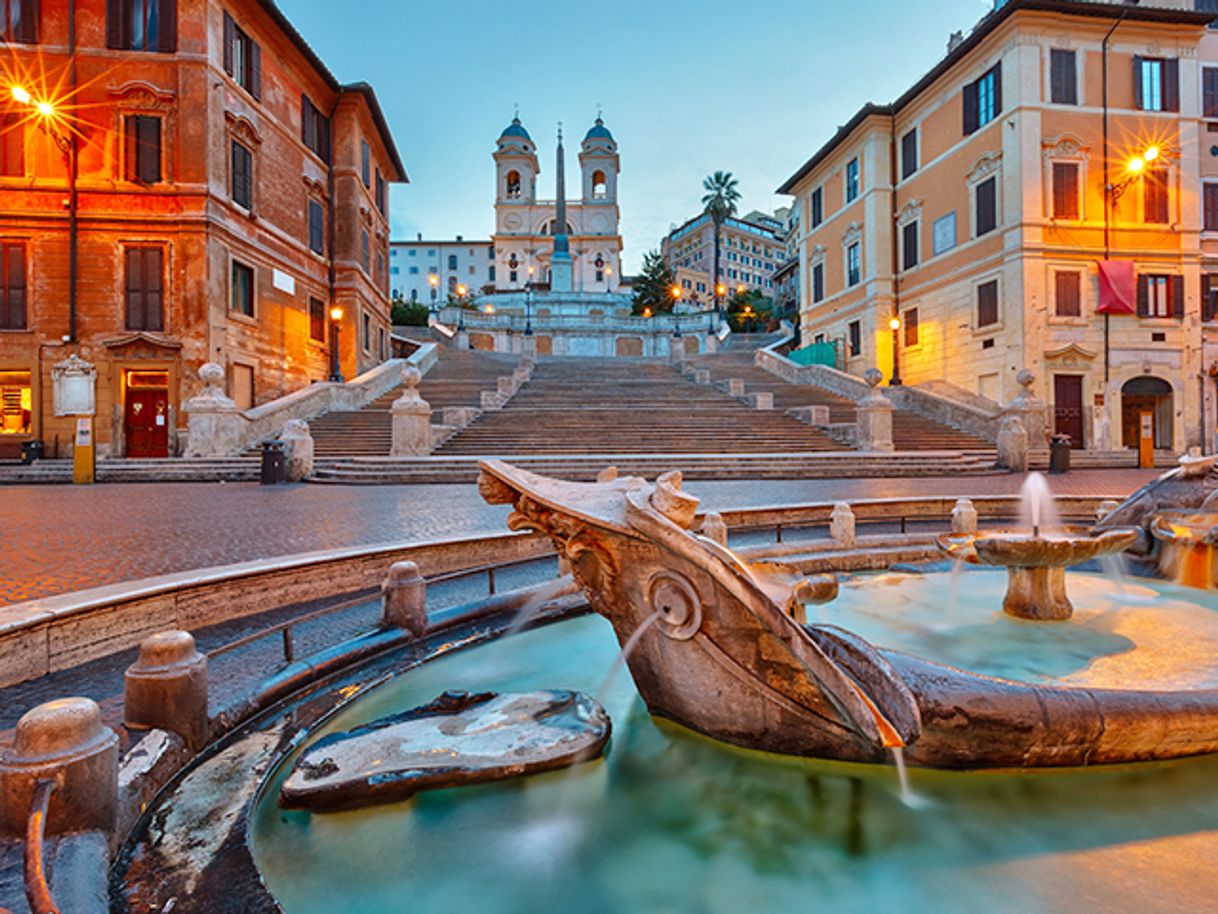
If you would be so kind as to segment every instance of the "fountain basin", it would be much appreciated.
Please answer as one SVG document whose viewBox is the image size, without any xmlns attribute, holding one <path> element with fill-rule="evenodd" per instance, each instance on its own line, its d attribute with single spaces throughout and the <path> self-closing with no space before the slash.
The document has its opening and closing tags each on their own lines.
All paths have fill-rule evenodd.
<svg viewBox="0 0 1218 914">
<path fill-rule="evenodd" d="M 1158 570 L 1166 578 L 1178 581 L 1187 586 L 1211 589 L 1218 587 L 1218 569 L 1215 562 L 1215 551 L 1218 546 L 1218 512 L 1193 510 L 1167 510 L 1156 514 L 1149 522 L 1150 535 L 1159 546 Z"/>
</svg>

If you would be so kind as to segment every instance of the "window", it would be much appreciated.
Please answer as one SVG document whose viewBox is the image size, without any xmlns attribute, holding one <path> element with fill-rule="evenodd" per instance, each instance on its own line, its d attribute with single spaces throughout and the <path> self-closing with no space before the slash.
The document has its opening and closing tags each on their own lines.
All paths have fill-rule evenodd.
<svg viewBox="0 0 1218 914">
<path fill-rule="evenodd" d="M 913 220 L 902 227 L 902 262 L 904 271 L 916 267 L 919 261 L 918 232 L 918 223 Z"/>
<path fill-rule="evenodd" d="M 848 323 L 848 348 L 850 357 L 856 357 L 861 355 L 861 323 L 857 320 Z"/>
<path fill-rule="evenodd" d="M 386 211 L 386 183 L 379 169 L 375 171 L 375 203 L 379 212 L 384 215 Z"/>
<path fill-rule="evenodd" d="M 138 115 L 127 115 L 124 120 L 125 157 L 124 180 L 151 185 L 162 180 L 161 164 L 161 117 Z"/>
<path fill-rule="evenodd" d="M 977 327 L 982 328 L 997 324 L 999 320 L 998 281 L 995 279 L 981 284 L 977 288 Z"/>
<path fill-rule="evenodd" d="M 1148 58 L 1134 56 L 1134 77 L 1135 107 L 1142 110 L 1153 111 L 1179 111 L 1179 73 L 1178 60 L 1173 58 Z"/>
<path fill-rule="evenodd" d="M 493 283 L 496 278 L 496 268 L 493 264 L 488 266 L 488 281 Z"/>
<path fill-rule="evenodd" d="M 254 317 L 254 272 L 252 267 L 233 260 L 231 267 L 231 310 L 249 317 Z"/>
<path fill-rule="evenodd" d="M 1081 273 L 1077 271 L 1059 271 L 1054 274 L 1054 312 L 1056 317 L 1081 317 Z"/>
<path fill-rule="evenodd" d="M 385 331 L 384 327 L 378 327 L 378 350 L 379 358 L 383 361 L 387 358 L 386 339 Z"/>
<path fill-rule="evenodd" d="M 16 330 L 25 329 L 27 325 L 26 302 L 26 247 L 24 243 L 1 243 L 0 248 L 0 330 Z"/>
<path fill-rule="evenodd" d="M 256 100 L 261 100 L 262 69 L 261 64 L 261 48 L 251 37 L 238 26 L 226 11 L 223 22 L 224 31 L 223 62 L 224 70 L 229 75 Z"/>
<path fill-rule="evenodd" d="M 1050 98 L 1052 103 L 1057 104 L 1078 105 L 1076 52 L 1072 50 L 1058 49 L 1050 49 Z"/>
<path fill-rule="evenodd" d="M 855 242 L 848 246 L 847 251 L 847 285 L 852 286 L 857 285 L 861 280 L 861 251 L 859 242 Z"/>
<path fill-rule="evenodd" d="M 4 16 L 0 24 L 2 31 L 0 39 L 7 43 L 38 43 L 38 0 L 0 0 L 0 15 Z"/>
<path fill-rule="evenodd" d="M 331 160 L 331 127 L 329 118 L 321 114 L 311 101 L 307 95 L 302 95 L 302 142 L 324 162 L 329 164 Z"/>
<path fill-rule="evenodd" d="M 975 186 L 975 236 L 980 237 L 994 230 L 997 226 L 997 182 L 996 177 L 990 177 Z"/>
<path fill-rule="evenodd" d="M 963 132 L 966 136 L 973 133 L 996 118 L 1002 109 L 1001 63 L 998 63 L 977 80 L 965 86 L 963 92 Z"/>
<path fill-rule="evenodd" d="M 247 210 L 252 210 L 252 173 L 253 163 L 251 151 L 239 141 L 233 140 L 231 146 L 231 197 L 234 203 Z"/>
<path fill-rule="evenodd" d="M 454 270 L 458 269 L 458 260 L 457 255 L 453 254 L 448 256 L 447 266 L 449 270 Z"/>
<path fill-rule="evenodd" d="M 324 342 L 325 336 L 325 306 L 323 301 L 316 297 L 309 297 L 309 323 L 310 339 Z"/>
<path fill-rule="evenodd" d="M 362 346 L 365 351 L 369 351 L 371 347 L 371 320 L 370 315 L 366 312 L 362 312 L 361 335 Z"/>
<path fill-rule="evenodd" d="M 904 318 L 902 323 L 904 330 L 904 345 L 906 348 L 917 346 L 919 342 L 919 313 L 917 308 L 911 308 L 904 311 Z"/>
<path fill-rule="evenodd" d="M 932 228 L 933 240 L 933 254 L 937 256 L 955 247 L 957 242 L 956 213 L 952 211 L 934 221 Z"/>
<path fill-rule="evenodd" d="M 418 275 L 420 271 L 419 266 L 411 266 L 409 269 L 409 273 L 412 275 Z M 395 273 L 399 269 L 396 267 L 392 268 Z"/>
<path fill-rule="evenodd" d="M 1138 317 L 1151 318 L 1183 318 L 1183 286 L 1182 277 L 1169 275 L 1150 275 L 1144 274 L 1138 277 L 1137 304 Z"/>
<path fill-rule="evenodd" d="M 1205 183 L 1203 184 L 1204 231 L 1218 231 L 1218 183 Z"/>
<path fill-rule="evenodd" d="M 845 172 L 845 191 L 846 203 L 853 202 L 859 195 L 860 188 L 859 173 L 859 161 L 856 157 L 847 164 Z"/>
<path fill-rule="evenodd" d="M 163 308 L 163 250 L 159 247 L 130 247 L 125 249 L 125 325 L 127 330 L 148 331 L 160 331 L 164 329 Z"/>
<path fill-rule="evenodd" d="M 370 239 L 367 230 L 361 230 L 361 251 L 360 253 L 362 266 L 365 272 L 371 273 L 370 260 Z"/>
<path fill-rule="evenodd" d="M 0 114 L 0 176 L 15 177 L 23 177 L 25 172 L 24 161 L 24 127 L 23 118 L 18 114 Z"/>
<path fill-rule="evenodd" d="M 1203 67 L 1203 116 L 1209 118 L 1218 118 L 1218 68 L 1210 67 Z"/>
<path fill-rule="evenodd" d="M 1168 187 L 1168 175 L 1166 169 L 1152 169 L 1145 172 L 1143 181 L 1144 222 L 1151 224 L 1165 224 L 1169 222 Z"/>
<path fill-rule="evenodd" d="M 509 282 L 514 284 L 518 282 L 518 270 L 509 270 Z"/>
<path fill-rule="evenodd" d="M 325 244 L 324 219 L 324 211 L 321 203 L 312 199 L 307 200 L 309 248 L 317 254 L 324 254 Z"/>
<path fill-rule="evenodd" d="M 824 267 L 823 263 L 817 263 L 812 268 L 812 298 L 813 302 L 820 302 L 824 297 Z"/>
<path fill-rule="evenodd" d="M 176 50 L 176 0 L 107 0 L 106 13 L 107 47 L 113 49 L 145 51 L 171 53 Z M 32 9 L 34 5 L 33 0 L 22 0 L 22 4 Z"/>
<path fill-rule="evenodd" d="M 1201 274 L 1201 319 L 1205 322 L 1212 322 L 1218 314 L 1218 274 Z"/>
<path fill-rule="evenodd" d="M 366 141 L 361 140 L 361 179 L 366 189 L 371 187 L 371 168 L 370 147 Z"/>
<path fill-rule="evenodd" d="M 31 371 L 0 370 L 0 435 L 29 435 L 32 429 L 32 394 Z"/>
<path fill-rule="evenodd" d="M 1053 162 L 1052 167 L 1052 214 L 1055 219 L 1076 220 L 1080 218 L 1079 194 L 1080 187 L 1079 176 L 1079 164 L 1075 162 Z"/>
<path fill-rule="evenodd" d="M 901 140 L 901 179 L 906 179 L 915 173 L 918 167 L 917 146 L 917 133 L 915 128 L 905 133 Z"/>
</svg>

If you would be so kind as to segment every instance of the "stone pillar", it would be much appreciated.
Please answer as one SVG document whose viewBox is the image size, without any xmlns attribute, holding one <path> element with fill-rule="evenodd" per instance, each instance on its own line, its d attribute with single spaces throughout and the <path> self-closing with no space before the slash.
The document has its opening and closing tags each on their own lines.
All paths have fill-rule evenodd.
<svg viewBox="0 0 1218 914">
<path fill-rule="evenodd" d="M 207 658 L 198 652 L 192 635 L 184 631 L 170 631 L 153 635 L 142 642 L 138 659 L 125 673 L 124 722 L 131 729 L 159 729 L 179 734 L 193 750 L 204 746 L 209 731 Z"/>
<path fill-rule="evenodd" d="M 727 527 L 721 515 L 715 511 L 705 515 L 701 528 L 701 534 L 722 546 L 726 547 L 728 532 Z"/>
<path fill-rule="evenodd" d="M 535 357 L 537 349 L 536 338 L 533 334 L 522 335 L 522 340 L 521 351 L 524 356 L 529 357 Z"/>
<path fill-rule="evenodd" d="M 392 426 L 392 444 L 390 456 L 420 456 L 430 454 L 432 447 L 431 418 L 431 408 L 420 396 L 416 388 L 422 377 L 418 369 L 410 364 L 402 370 L 402 380 L 406 390 L 391 406 Z"/>
<path fill-rule="evenodd" d="M 41 705 L 26 713 L 18 722 L 11 750 L 0 758 L 0 834 L 24 838 L 33 793 L 40 781 L 50 779 L 58 783 L 51 799 L 46 826 L 46 834 L 93 830 L 109 832 L 115 826 L 118 794 L 118 737 L 111 729 L 103 725 L 99 706 L 89 698 L 65 698 Z"/>
<path fill-rule="evenodd" d="M 707 386 L 711 385 L 711 374 L 709 370 L 705 369 L 696 369 L 693 374 L 693 379 L 696 384 Z"/>
<path fill-rule="evenodd" d="M 998 466 L 1015 472 L 1026 472 L 1028 468 L 1029 435 L 1020 416 L 1016 414 L 1006 414 L 1002 419 L 999 433 L 997 437 Z"/>
<path fill-rule="evenodd" d="M 746 382 L 740 378 L 730 378 L 728 381 L 728 395 L 734 397 L 744 397 L 746 394 Z"/>
<path fill-rule="evenodd" d="M 243 433 L 248 422 L 233 400 L 226 395 L 221 387 L 224 377 L 224 368 L 218 364 L 209 362 L 199 368 L 199 376 L 204 385 L 203 390 L 184 404 L 188 419 L 188 441 L 184 456 L 201 458 L 230 456 L 244 447 Z"/>
<path fill-rule="evenodd" d="M 286 422 L 280 437 L 284 445 L 285 453 L 286 479 L 290 482 L 300 482 L 312 474 L 314 463 L 314 442 L 307 422 L 300 419 L 293 419 Z"/>
<path fill-rule="evenodd" d="M 1028 447 L 1037 450 L 1048 447 L 1048 428 L 1046 404 L 1035 397 L 1031 390 L 1036 378 L 1035 374 L 1028 369 L 1021 369 L 1016 376 L 1016 381 L 1023 388 L 1022 392 L 1013 399 L 1005 411 L 1005 415 L 1014 415 L 1020 418 L 1027 433 Z"/>
<path fill-rule="evenodd" d="M 883 379 L 883 374 L 877 368 L 870 368 L 864 374 L 864 378 L 871 388 L 871 393 L 856 405 L 856 443 L 859 450 L 867 452 L 893 452 L 895 448 L 892 435 L 892 420 L 893 406 L 891 401 L 877 388 Z"/>
<path fill-rule="evenodd" d="M 855 514 L 846 502 L 837 502 L 833 509 L 830 525 L 830 537 L 835 543 L 845 546 L 853 546 L 856 541 L 856 521 Z"/>
<path fill-rule="evenodd" d="M 956 503 L 952 512 L 951 530 L 953 534 L 976 534 L 978 530 L 978 515 L 972 500 L 965 498 L 959 498 Z"/>
<path fill-rule="evenodd" d="M 422 637 L 428 630 L 426 607 L 426 581 L 420 574 L 416 562 L 402 561 L 392 565 L 382 587 L 382 621 L 384 625 L 405 629 L 416 637 Z"/>
</svg>

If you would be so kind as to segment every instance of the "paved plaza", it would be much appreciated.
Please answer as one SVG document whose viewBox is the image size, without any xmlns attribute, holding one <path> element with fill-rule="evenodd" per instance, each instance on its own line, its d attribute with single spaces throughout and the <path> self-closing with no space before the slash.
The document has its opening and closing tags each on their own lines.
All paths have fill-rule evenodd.
<svg viewBox="0 0 1218 914">
<path fill-rule="evenodd" d="M 484 504 L 474 485 L 378 486 L 361 487 L 310 485 L 262 487 L 255 484 L 119 484 L 82 488 L 62 486 L 0 486 L 0 605 L 174 572 L 326 549 L 394 543 L 504 531 L 509 508 Z M 1010 473 L 986 476 L 880 479 L 691 482 L 687 486 L 709 510 L 841 500 L 911 496 L 1015 494 L 1024 478 Z M 1050 479 L 1058 494 L 1118 496 L 1128 494 L 1153 477 L 1156 470 L 1079 471 Z"/>
</svg>

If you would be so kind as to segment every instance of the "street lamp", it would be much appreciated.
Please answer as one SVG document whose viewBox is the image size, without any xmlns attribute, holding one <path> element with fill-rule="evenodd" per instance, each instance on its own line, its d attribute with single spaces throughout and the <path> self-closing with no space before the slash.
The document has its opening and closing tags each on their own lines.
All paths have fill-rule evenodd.
<svg viewBox="0 0 1218 914">
<path fill-rule="evenodd" d="M 344 381 L 341 371 L 339 349 L 340 325 L 343 315 L 343 310 L 341 306 L 335 305 L 330 308 L 329 314 L 331 321 L 331 361 L 330 381 L 340 383 Z"/>
<path fill-rule="evenodd" d="M 435 273 L 429 273 L 428 281 L 430 286 L 431 310 L 433 319 L 437 317 L 437 297 L 439 278 Z"/>
<path fill-rule="evenodd" d="M 671 287 L 671 292 L 673 299 L 673 303 L 674 327 L 673 336 L 677 338 L 681 337 L 679 321 L 679 315 L 677 309 L 682 293 L 681 285 L 675 284 Z"/>
<path fill-rule="evenodd" d="M 901 381 L 899 371 L 899 348 L 900 344 L 899 335 L 901 327 L 901 322 L 899 317 L 895 315 L 890 318 L 889 324 L 892 334 L 893 368 L 890 382 L 890 386 L 901 386 Z"/>
<path fill-rule="evenodd" d="M 526 285 L 526 326 L 524 332 L 525 336 L 533 336 L 533 331 L 531 325 L 531 307 L 533 291 L 533 280 L 534 268 L 531 264 L 527 269 L 528 279 Z"/>
</svg>

